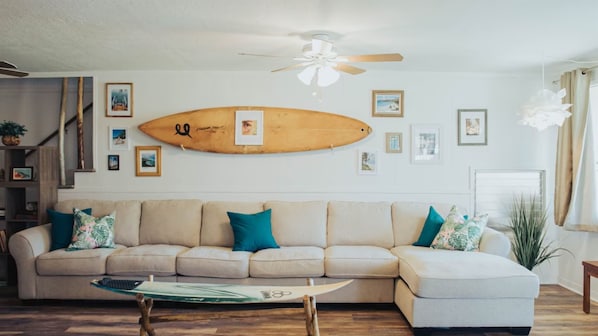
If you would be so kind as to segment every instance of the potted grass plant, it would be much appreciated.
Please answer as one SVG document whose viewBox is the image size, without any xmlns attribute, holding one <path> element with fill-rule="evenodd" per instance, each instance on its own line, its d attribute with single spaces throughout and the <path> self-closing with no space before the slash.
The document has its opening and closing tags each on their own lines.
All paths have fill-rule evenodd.
<svg viewBox="0 0 598 336">
<path fill-rule="evenodd" d="M 19 124 L 13 121 L 4 120 L 0 124 L 0 136 L 2 136 L 2 144 L 9 146 L 20 145 L 20 136 L 23 136 L 27 131 L 24 125 Z"/>
<path fill-rule="evenodd" d="M 570 252 L 563 248 L 553 247 L 551 242 L 547 243 L 545 241 L 546 230 L 545 230 L 548 217 L 547 211 L 535 197 L 531 196 L 527 199 L 522 195 L 514 198 L 509 217 L 510 221 L 509 226 L 513 233 L 512 242 L 512 250 L 517 262 L 531 271 L 536 266 L 547 260 L 560 256 L 560 252 Z"/>
</svg>

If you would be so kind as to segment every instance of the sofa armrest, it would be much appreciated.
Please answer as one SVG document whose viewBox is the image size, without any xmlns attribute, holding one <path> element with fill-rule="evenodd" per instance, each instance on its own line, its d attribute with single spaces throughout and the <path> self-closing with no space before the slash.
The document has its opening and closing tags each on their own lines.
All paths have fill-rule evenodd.
<svg viewBox="0 0 598 336">
<path fill-rule="evenodd" d="M 35 263 L 37 256 L 49 251 L 51 244 L 51 224 L 45 224 L 20 231 L 11 236 L 9 242 L 9 250 L 15 261 L 17 266 L 19 299 L 36 299 L 36 283 L 37 275 Z"/>
<path fill-rule="evenodd" d="M 511 243 L 508 237 L 503 233 L 493 229 L 486 227 L 481 238 L 480 243 L 480 252 L 483 252 L 500 256 L 508 258 L 511 250 Z"/>
</svg>

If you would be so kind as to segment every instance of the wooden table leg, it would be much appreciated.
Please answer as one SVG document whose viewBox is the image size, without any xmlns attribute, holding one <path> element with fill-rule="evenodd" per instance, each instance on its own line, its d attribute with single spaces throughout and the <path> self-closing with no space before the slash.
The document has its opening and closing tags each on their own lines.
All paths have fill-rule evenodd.
<svg viewBox="0 0 598 336">
<path fill-rule="evenodd" d="M 583 311 L 587 314 L 591 313 L 590 312 L 590 292 L 591 294 L 590 287 L 590 272 L 587 265 L 584 264 L 584 269 L 583 290 Z"/>
<path fill-rule="evenodd" d="M 314 296 L 305 296 L 303 300 L 305 315 L 307 334 L 307 336 L 320 336 L 319 329 L 317 311 L 316 304 L 316 300 Z M 314 285 L 313 279 L 308 279 L 307 282 L 310 287 Z"/>
<path fill-rule="evenodd" d="M 153 299 L 149 298 L 145 299 L 143 294 L 139 293 L 136 296 L 138 306 L 140 310 L 141 316 L 139 320 L 140 328 L 140 336 L 155 336 L 156 334 L 153 328 L 150 323 L 150 316 L 151 310 L 153 306 Z"/>
</svg>

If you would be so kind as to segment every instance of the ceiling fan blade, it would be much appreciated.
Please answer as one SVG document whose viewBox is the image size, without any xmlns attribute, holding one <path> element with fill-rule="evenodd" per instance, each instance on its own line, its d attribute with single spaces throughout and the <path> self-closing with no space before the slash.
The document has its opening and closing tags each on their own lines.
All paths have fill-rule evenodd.
<svg viewBox="0 0 598 336">
<path fill-rule="evenodd" d="M 2 74 L 10 76 L 21 77 L 25 77 L 29 75 L 27 72 L 25 72 L 17 70 L 13 70 L 5 68 L 1 68 L 0 66 L 0 74 Z"/>
<path fill-rule="evenodd" d="M 290 70 L 306 66 L 311 64 L 313 62 L 302 62 L 304 63 L 300 63 L 285 67 L 273 70 L 270 72 L 277 72 Z"/>
<path fill-rule="evenodd" d="M 395 62 L 403 60 L 403 56 L 398 53 L 393 53 L 391 54 L 377 54 L 363 55 L 343 56 L 339 56 L 336 58 L 340 59 L 345 60 L 349 62 Z"/>
<path fill-rule="evenodd" d="M 13 69 L 17 69 L 17 67 L 13 64 L 6 61 L 0 61 L 0 68 L 6 68 Z"/>
<path fill-rule="evenodd" d="M 282 57 L 287 58 L 290 56 L 273 55 L 263 54 L 245 53 L 241 52 L 237 54 L 243 56 L 249 56 L 266 57 L 278 58 Z"/>
<path fill-rule="evenodd" d="M 354 75 L 360 74 L 364 72 L 365 72 L 365 70 L 360 68 L 354 67 L 354 66 L 342 63 L 337 63 L 335 67 L 334 68 L 339 71 L 340 71 Z"/>
</svg>

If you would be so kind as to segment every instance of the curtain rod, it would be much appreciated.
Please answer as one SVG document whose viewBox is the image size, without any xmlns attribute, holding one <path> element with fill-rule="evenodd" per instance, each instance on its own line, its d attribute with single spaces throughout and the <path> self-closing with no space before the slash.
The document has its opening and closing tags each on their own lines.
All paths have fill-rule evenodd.
<svg viewBox="0 0 598 336">
<path fill-rule="evenodd" d="M 596 65 L 594 66 L 585 68 L 581 68 L 582 74 L 585 75 L 587 71 L 592 70 L 596 68 L 598 68 L 598 65 Z M 559 84 L 560 80 L 561 79 L 557 79 L 557 80 L 552 81 L 553 86 L 554 85 Z"/>
<path fill-rule="evenodd" d="M 585 74 L 585 72 L 593 69 L 598 68 L 598 65 L 596 65 L 591 67 L 585 68 L 580 69 L 582 70 L 582 74 Z"/>
</svg>

